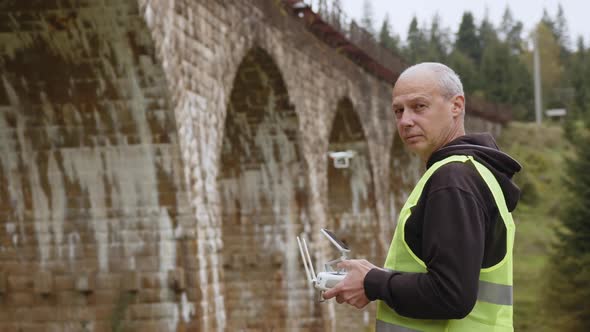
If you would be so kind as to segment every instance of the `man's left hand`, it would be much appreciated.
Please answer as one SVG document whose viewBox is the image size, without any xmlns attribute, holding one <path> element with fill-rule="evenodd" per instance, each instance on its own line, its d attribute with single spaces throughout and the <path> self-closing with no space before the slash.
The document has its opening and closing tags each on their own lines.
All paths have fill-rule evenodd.
<svg viewBox="0 0 590 332">
<path fill-rule="evenodd" d="M 366 260 L 346 260 L 341 262 L 337 266 L 338 268 L 347 270 L 347 274 L 344 279 L 331 289 L 324 293 L 324 299 L 329 299 L 335 297 L 338 303 L 343 303 L 345 302 L 359 309 L 363 308 L 370 302 L 365 294 L 364 285 L 364 279 L 366 275 L 372 268 L 376 268 L 377 267 Z"/>
</svg>

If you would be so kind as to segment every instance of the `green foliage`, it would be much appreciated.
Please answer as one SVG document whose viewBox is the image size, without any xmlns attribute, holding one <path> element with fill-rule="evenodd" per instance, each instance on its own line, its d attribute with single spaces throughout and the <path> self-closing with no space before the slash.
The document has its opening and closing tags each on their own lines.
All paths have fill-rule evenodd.
<svg viewBox="0 0 590 332">
<path fill-rule="evenodd" d="M 558 233 L 561 242 L 558 247 L 559 252 L 565 255 L 569 255 L 590 254 L 590 205 L 587 203 L 590 202 L 590 136 L 584 133 L 574 134 L 574 138 L 577 143 L 576 148 L 576 158 L 568 159 L 567 164 L 567 171 L 565 179 L 565 183 L 567 187 L 572 194 L 572 199 L 567 202 L 567 207 L 562 219 L 563 230 Z"/>
<path fill-rule="evenodd" d="M 590 56 L 581 38 L 578 42 L 576 51 L 569 50 L 569 34 L 564 10 L 559 4 L 555 19 L 544 9 L 543 17 L 534 30 L 523 36 L 523 23 L 515 19 L 509 7 L 506 7 L 499 26 L 495 27 L 486 16 L 478 25 L 470 12 L 464 12 L 453 43 L 449 35 L 449 30 L 441 25 L 440 17 L 436 14 L 428 24 L 421 25 L 415 16 L 410 22 L 406 42 L 402 43 L 392 31 L 388 16 L 383 22 L 378 38 L 382 46 L 398 55 L 402 54 L 408 64 L 413 64 L 428 61 L 435 61 L 449 64 L 461 76 L 465 90 L 469 95 L 480 96 L 490 101 L 508 105 L 512 111 L 513 120 L 529 121 L 534 119 L 533 66 L 533 52 L 532 45 L 533 37 L 537 36 L 541 61 L 541 76 L 543 109 L 554 108 L 567 108 L 568 118 L 574 120 L 590 116 L 586 105 L 590 105 Z M 363 26 L 372 28 L 372 10 L 369 1 L 365 0 Z"/>
<path fill-rule="evenodd" d="M 522 22 L 515 21 L 512 15 L 510 8 L 506 7 L 499 29 L 499 33 L 501 34 L 503 39 L 510 51 L 511 55 L 517 55 L 522 53 L 524 49 L 524 42 L 522 38 L 523 25 Z"/>
<path fill-rule="evenodd" d="M 411 22 L 408 30 L 408 34 L 406 46 L 402 53 L 410 63 L 431 62 L 446 62 L 451 44 L 450 40 L 449 31 L 442 26 L 440 16 L 434 15 L 429 29 L 425 28 L 421 29 L 418 24 L 418 20 L 415 16 Z"/>
<path fill-rule="evenodd" d="M 480 87 L 482 90 L 482 94 L 487 100 L 498 103 L 509 105 L 513 107 L 515 111 L 513 115 L 518 119 L 528 119 L 527 109 L 531 108 L 530 102 L 533 98 L 532 82 L 532 78 L 525 65 L 511 51 L 509 46 L 491 35 L 483 54 L 480 69 L 482 83 Z"/>
<path fill-rule="evenodd" d="M 568 48 L 569 44 L 569 35 L 566 18 L 561 4 L 558 4 L 557 13 L 555 19 L 551 18 L 546 9 L 543 10 L 543 16 L 540 22 L 545 25 L 551 32 L 560 49 L 560 58 L 562 61 L 566 61 L 569 54 Z"/>
<path fill-rule="evenodd" d="M 506 102 L 510 100 L 510 96 L 513 88 L 510 83 L 511 79 L 511 74 L 507 69 L 510 65 L 512 60 L 507 47 L 496 40 L 490 39 L 487 46 L 484 51 L 480 68 L 482 77 L 485 84 L 484 89 L 486 99 L 496 102 Z"/>
<path fill-rule="evenodd" d="M 578 49 L 572 52 L 568 49 L 569 37 L 565 15 L 562 7 L 558 5 L 556 17 L 552 18 L 545 9 L 542 19 L 532 32 L 523 35 L 523 23 L 514 18 L 508 6 L 505 10 L 500 25 L 495 27 L 486 16 L 478 25 L 471 12 L 464 12 L 453 43 L 449 35 L 449 30 L 442 26 L 439 15 L 435 15 L 428 24 L 421 25 L 415 16 L 410 22 L 406 42 L 402 43 L 392 31 L 388 16 L 383 22 L 378 37 L 380 44 L 397 55 L 402 54 L 408 64 L 430 61 L 442 62 L 452 66 L 462 79 L 465 91 L 470 95 L 479 96 L 493 102 L 508 105 L 511 110 L 513 119 L 521 121 L 530 121 L 534 119 L 533 67 L 533 51 L 532 47 L 533 36 L 537 35 L 540 52 L 543 109 L 554 108 L 567 108 L 569 118 L 573 120 L 585 117 L 589 114 L 586 105 L 590 105 L 590 56 L 581 38 L 578 42 Z M 372 22 L 372 11 L 369 2 L 365 0 L 363 27 Z"/>
<path fill-rule="evenodd" d="M 379 33 L 379 43 L 385 48 L 391 51 L 396 54 L 399 54 L 399 42 L 400 44 L 399 36 L 393 34 L 391 30 L 389 15 L 386 14 Z"/>
<path fill-rule="evenodd" d="M 565 69 L 564 75 L 565 77 L 563 85 L 571 87 L 572 95 L 566 104 L 568 111 L 568 122 L 572 121 L 574 122 L 583 117 L 587 112 L 588 105 L 590 105 L 590 59 L 582 37 L 579 37 L 577 44 L 577 51 L 569 58 L 569 64 Z"/>
<path fill-rule="evenodd" d="M 590 288 L 587 281 L 590 280 L 590 253 L 584 253 L 573 256 L 556 253 L 550 260 L 550 266 L 558 268 L 556 269 L 547 269 L 549 276 L 549 280 L 547 283 L 547 289 L 550 294 L 544 302 L 545 306 L 544 310 L 551 313 L 555 320 L 547 322 L 548 330 L 568 332 L 569 331 L 588 331 L 590 328 L 590 308 L 588 301 L 590 294 Z"/>
<path fill-rule="evenodd" d="M 548 271 L 552 266 L 550 262 L 551 245 L 557 239 L 553 231 L 559 222 L 558 218 L 563 202 L 567 201 L 567 191 L 562 184 L 563 164 L 566 156 L 571 156 L 572 147 L 564 137 L 562 128 L 556 124 L 546 124 L 540 127 L 531 123 L 513 122 L 503 130 L 498 143 L 504 151 L 517 159 L 524 168 L 516 175 L 515 181 L 522 190 L 521 199 L 513 215 L 516 223 L 516 237 L 514 251 L 514 315 L 515 331 L 562 331 L 553 327 L 554 313 L 548 314 L 542 303 L 543 295 L 549 287 L 547 280 Z"/>
<path fill-rule="evenodd" d="M 520 203 L 531 207 L 540 208 L 542 213 L 557 216 L 556 211 L 561 204 L 554 196 L 563 196 L 567 192 L 563 189 L 562 180 L 562 165 L 571 148 L 569 143 L 563 138 L 563 129 L 558 125 L 548 124 L 540 127 L 532 123 L 523 123 L 513 122 L 503 132 L 499 143 L 505 151 L 516 158 L 523 165 L 523 169 L 515 177 L 515 181 L 522 191 Z"/>
<path fill-rule="evenodd" d="M 461 52 L 471 59 L 474 63 L 479 64 L 482 52 L 481 47 L 481 41 L 478 37 L 473 15 L 469 12 L 465 12 L 463 15 L 456 38 L 455 49 Z"/>
<path fill-rule="evenodd" d="M 564 106 L 561 100 L 559 87 L 562 87 L 562 82 L 564 70 L 560 57 L 560 47 L 549 25 L 545 22 L 541 22 L 537 26 L 531 37 L 532 39 L 536 33 L 541 62 L 541 84 L 543 95 L 543 99 L 544 109 L 555 107 L 560 107 Z M 533 53 L 530 52 L 524 55 L 525 61 L 531 76 L 533 75 L 534 66 L 533 59 Z"/>
<path fill-rule="evenodd" d="M 455 48 L 451 53 L 448 58 L 448 62 L 449 66 L 455 70 L 460 77 L 463 84 L 464 90 L 467 94 L 472 94 L 480 88 L 480 76 L 478 72 L 478 69 L 474 61 L 459 50 Z"/>
<path fill-rule="evenodd" d="M 425 56 L 427 53 L 429 48 L 428 41 L 424 32 L 418 26 L 418 22 L 416 17 L 414 16 L 411 22 L 408 30 L 407 41 L 407 45 L 404 51 L 405 56 L 407 60 L 411 63 L 417 63 L 425 61 Z"/>
<path fill-rule="evenodd" d="M 507 6 L 504 11 L 499 29 L 499 32 L 506 36 L 508 35 L 515 25 L 515 21 L 514 20 L 513 15 L 509 7 Z"/>
<path fill-rule="evenodd" d="M 543 15 L 540 23 L 544 25 L 546 27 L 552 32 L 554 37 L 557 38 L 556 34 L 554 33 L 555 29 L 555 24 L 553 20 L 550 16 L 545 7 L 543 10 Z"/>
<path fill-rule="evenodd" d="M 561 4 L 558 4 L 558 9 L 555 21 L 554 29 L 554 33 L 557 41 L 560 46 L 562 61 L 567 59 L 569 53 L 568 49 L 569 43 L 569 35 L 566 18 Z"/>
<path fill-rule="evenodd" d="M 549 264 L 546 270 L 548 277 L 544 293 L 543 310 L 552 314 L 555 319 L 547 323 L 551 330 L 568 331 L 586 331 L 590 329 L 590 308 L 588 300 L 590 295 L 590 287 L 587 282 L 590 278 L 590 207 L 588 203 L 590 199 L 590 173 L 588 169 L 590 165 L 590 128 L 571 122 L 567 129 L 571 131 L 567 139 L 574 143 L 575 154 L 567 158 L 563 181 L 567 192 L 562 201 L 563 207 L 560 214 L 560 222 L 555 232 L 556 238 Z"/>
<path fill-rule="evenodd" d="M 430 29 L 430 36 L 428 44 L 428 61 L 445 62 L 448 53 L 447 49 L 450 44 L 450 38 L 447 31 L 441 26 L 441 17 L 437 14 L 433 17 Z"/>
<path fill-rule="evenodd" d="M 482 52 L 489 46 L 493 44 L 498 42 L 498 36 L 494 26 L 486 16 L 482 21 L 482 22 L 479 28 L 479 36 Z"/>
</svg>

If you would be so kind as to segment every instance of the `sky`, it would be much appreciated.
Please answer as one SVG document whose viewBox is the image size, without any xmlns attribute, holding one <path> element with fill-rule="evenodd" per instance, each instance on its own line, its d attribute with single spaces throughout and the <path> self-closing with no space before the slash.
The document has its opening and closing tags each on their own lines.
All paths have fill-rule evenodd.
<svg viewBox="0 0 590 332">
<path fill-rule="evenodd" d="M 479 25 L 487 10 L 489 19 L 497 26 L 500 22 L 506 6 L 510 1 L 510 8 L 515 19 L 523 22 L 526 34 L 531 30 L 535 23 L 541 19 L 545 7 L 552 18 L 556 16 L 558 4 L 562 5 L 568 25 L 570 37 L 570 46 L 574 48 L 579 35 L 583 36 L 587 46 L 590 39 L 590 0 L 452 0 L 371 0 L 375 24 L 375 30 L 379 29 L 386 13 L 388 12 L 393 31 L 404 40 L 412 17 L 416 15 L 421 26 L 430 22 L 435 12 L 440 15 L 443 27 L 449 28 L 454 35 L 458 28 L 464 11 L 471 11 Z M 357 20 L 362 17 L 364 0 L 341 0 L 342 6 L 347 15 Z"/>
</svg>

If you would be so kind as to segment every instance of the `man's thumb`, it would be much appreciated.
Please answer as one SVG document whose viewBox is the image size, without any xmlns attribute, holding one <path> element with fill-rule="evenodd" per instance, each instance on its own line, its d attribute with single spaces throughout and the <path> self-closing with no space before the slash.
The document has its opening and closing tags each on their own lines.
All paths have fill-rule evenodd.
<svg viewBox="0 0 590 332">
<path fill-rule="evenodd" d="M 337 268 L 340 269 L 344 269 L 348 270 L 352 265 L 351 261 L 349 260 L 343 260 L 337 264 Z"/>
</svg>

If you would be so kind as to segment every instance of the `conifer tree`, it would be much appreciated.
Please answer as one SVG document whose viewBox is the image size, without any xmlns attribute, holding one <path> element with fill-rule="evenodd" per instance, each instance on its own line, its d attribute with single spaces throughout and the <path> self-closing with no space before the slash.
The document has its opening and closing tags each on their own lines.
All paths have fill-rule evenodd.
<svg viewBox="0 0 590 332">
<path fill-rule="evenodd" d="M 499 29 L 502 38 L 507 45 L 512 55 L 522 54 L 523 50 L 523 41 L 522 39 L 523 23 L 514 19 L 511 11 L 508 5 L 505 9 L 501 23 Z"/>
<path fill-rule="evenodd" d="M 576 157 L 567 161 L 566 167 L 565 184 L 571 193 L 565 203 L 561 219 L 561 226 L 557 232 L 558 242 L 552 257 L 549 283 L 547 288 L 548 296 L 546 303 L 553 317 L 556 317 L 556 324 L 554 328 L 560 331 L 590 331 L 590 307 L 588 300 L 590 296 L 590 287 L 588 283 L 590 279 L 590 205 L 590 172 L 588 172 L 590 165 L 590 122 L 586 122 L 586 128 L 576 133 L 572 137 L 575 144 Z"/>
<path fill-rule="evenodd" d="M 418 22 L 416 17 L 414 16 L 410 24 L 408 31 L 407 42 L 407 46 L 405 50 L 406 59 L 412 64 L 424 61 L 425 60 L 425 56 L 428 50 L 428 41 L 424 33 L 418 26 Z"/>
<path fill-rule="evenodd" d="M 513 28 L 515 26 L 515 22 L 511 11 L 509 6 L 507 5 L 504 11 L 502 18 L 502 20 L 499 27 L 499 31 L 502 36 L 502 38 L 506 40 L 510 32 Z"/>
<path fill-rule="evenodd" d="M 493 45 L 498 39 L 498 35 L 492 23 L 489 19 L 487 12 L 480 25 L 479 30 L 479 36 L 482 53 L 482 56 L 484 51 L 489 45 Z"/>
<path fill-rule="evenodd" d="M 396 54 L 399 54 L 399 36 L 393 34 L 392 31 L 389 20 L 389 16 L 390 15 L 386 14 L 379 33 L 379 43 L 385 48 L 391 51 Z"/>
<path fill-rule="evenodd" d="M 446 30 L 442 26 L 440 15 L 435 14 L 432 19 L 430 30 L 430 36 L 428 46 L 429 51 L 426 60 L 430 61 L 445 62 L 446 60 L 448 51 L 447 50 L 449 43 L 450 45 L 449 39 L 450 39 Z"/>
<path fill-rule="evenodd" d="M 448 63 L 451 68 L 460 76 L 462 82 L 465 93 L 469 95 L 475 94 L 475 92 L 479 90 L 480 86 L 480 76 L 478 72 L 478 69 L 472 59 L 464 54 L 459 50 L 455 49 L 450 54 L 448 58 Z"/>
<path fill-rule="evenodd" d="M 568 56 L 569 52 L 568 50 L 569 46 L 569 33 L 567 25 L 567 20 L 566 20 L 564 11 L 562 6 L 559 3 L 557 13 L 554 24 L 554 32 L 556 36 L 557 41 L 561 48 L 562 53 L 561 54 L 563 60 Z"/>
<path fill-rule="evenodd" d="M 543 10 L 543 15 L 541 21 L 542 25 L 543 24 L 553 32 L 555 32 L 555 24 L 553 20 L 550 16 L 545 7 Z"/>
<path fill-rule="evenodd" d="M 573 93 L 573 96 L 567 106 L 568 114 L 566 121 L 576 121 L 588 113 L 587 110 L 590 104 L 590 59 L 584 43 L 584 40 L 581 36 L 578 38 L 576 51 L 568 58 L 567 64 L 565 67 L 565 73 L 567 85 L 570 86 Z"/>
<path fill-rule="evenodd" d="M 479 64 L 482 52 L 481 51 L 480 39 L 478 37 L 473 15 L 469 12 L 465 12 L 463 15 L 462 20 L 459 27 L 455 44 L 455 49 L 460 51 L 471 59 L 475 64 Z"/>
</svg>

